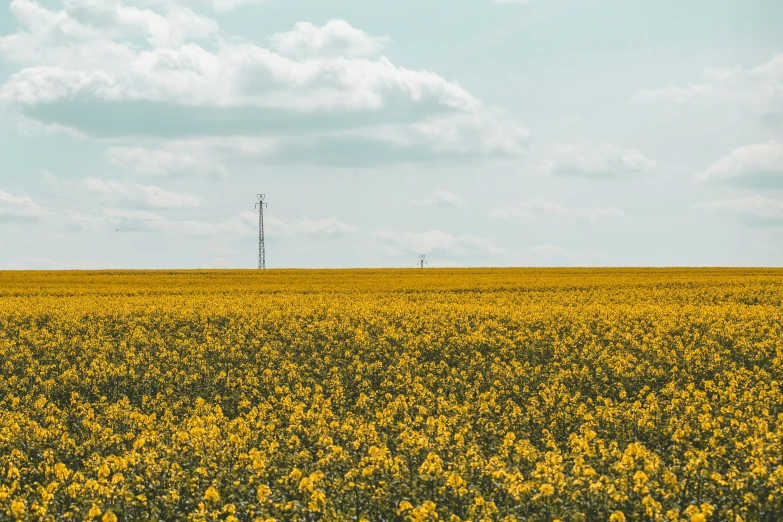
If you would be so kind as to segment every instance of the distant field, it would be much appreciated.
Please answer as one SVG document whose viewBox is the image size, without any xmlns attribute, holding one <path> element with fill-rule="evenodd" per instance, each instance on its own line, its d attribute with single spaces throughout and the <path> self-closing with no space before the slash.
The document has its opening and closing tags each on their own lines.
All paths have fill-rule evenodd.
<svg viewBox="0 0 783 522">
<path fill-rule="evenodd" d="M 135 271 L 111 272 L 0 272 L 0 520 L 369 520 L 499 520 L 562 521 L 685 520 L 778 521 L 783 512 L 783 269 L 413 269 L 403 270 Z"/>
</svg>

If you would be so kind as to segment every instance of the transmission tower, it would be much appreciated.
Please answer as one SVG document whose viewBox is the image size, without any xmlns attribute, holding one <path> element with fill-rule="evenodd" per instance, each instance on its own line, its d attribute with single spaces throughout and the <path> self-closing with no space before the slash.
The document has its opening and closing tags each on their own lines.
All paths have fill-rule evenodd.
<svg viewBox="0 0 783 522">
<path fill-rule="evenodd" d="M 426 255 L 419 255 L 420 267 L 420 268 L 424 268 Z"/>
<path fill-rule="evenodd" d="M 265 194 L 257 194 L 258 201 L 254 204 L 259 210 L 259 242 L 258 265 L 258 269 L 265 269 L 265 257 L 264 234 L 264 229 L 263 208 L 268 205 L 264 202 L 265 198 Z"/>
</svg>

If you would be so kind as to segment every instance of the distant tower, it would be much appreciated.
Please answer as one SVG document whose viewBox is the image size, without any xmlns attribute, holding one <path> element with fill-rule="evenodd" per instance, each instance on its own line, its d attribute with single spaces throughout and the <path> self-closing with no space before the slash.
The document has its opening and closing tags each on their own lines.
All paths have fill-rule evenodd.
<svg viewBox="0 0 783 522">
<path fill-rule="evenodd" d="M 426 255 L 419 255 L 420 267 L 420 268 L 424 268 Z"/>
<path fill-rule="evenodd" d="M 265 198 L 265 194 L 257 194 L 258 200 L 255 205 L 259 210 L 259 242 L 258 265 L 258 269 L 265 269 L 265 257 L 264 234 L 264 228 L 263 209 L 267 204 L 264 202 Z"/>
</svg>

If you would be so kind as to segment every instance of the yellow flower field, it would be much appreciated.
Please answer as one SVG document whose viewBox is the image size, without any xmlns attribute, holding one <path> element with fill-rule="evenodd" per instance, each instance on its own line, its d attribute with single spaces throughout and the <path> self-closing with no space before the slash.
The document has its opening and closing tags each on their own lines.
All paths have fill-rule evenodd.
<svg viewBox="0 0 783 522">
<path fill-rule="evenodd" d="M 484 520 L 577 521 L 686 520 L 777 521 L 783 518 L 783 269 L 413 269 L 407 270 L 72 272 L 0 272 L 0 520 L 279 520 Z"/>
</svg>

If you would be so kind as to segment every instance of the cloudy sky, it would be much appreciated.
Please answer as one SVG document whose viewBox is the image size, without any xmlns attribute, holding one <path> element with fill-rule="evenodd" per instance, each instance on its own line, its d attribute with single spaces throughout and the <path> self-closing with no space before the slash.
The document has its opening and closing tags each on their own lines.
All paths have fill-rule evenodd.
<svg viewBox="0 0 783 522">
<path fill-rule="evenodd" d="M 255 267 L 257 260 L 256 193 L 266 193 L 267 267 L 413 267 L 422 253 L 432 266 L 783 265 L 783 3 L 779 0 L 525 0 L 399 0 L 389 3 L 348 0 L 10 0 L 0 12 L 0 268 L 130 268 Z"/>
</svg>

